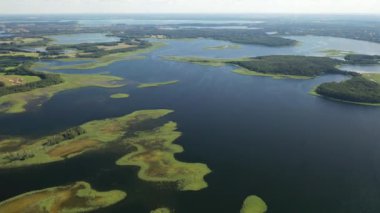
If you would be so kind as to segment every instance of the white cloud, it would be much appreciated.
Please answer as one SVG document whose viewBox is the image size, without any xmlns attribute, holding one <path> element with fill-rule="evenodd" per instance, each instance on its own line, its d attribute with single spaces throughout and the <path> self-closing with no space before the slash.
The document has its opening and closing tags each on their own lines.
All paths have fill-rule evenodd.
<svg viewBox="0 0 380 213">
<path fill-rule="evenodd" d="M 380 14 L 380 0 L 0 0 L 0 14 L 17 13 L 371 13 Z"/>
</svg>

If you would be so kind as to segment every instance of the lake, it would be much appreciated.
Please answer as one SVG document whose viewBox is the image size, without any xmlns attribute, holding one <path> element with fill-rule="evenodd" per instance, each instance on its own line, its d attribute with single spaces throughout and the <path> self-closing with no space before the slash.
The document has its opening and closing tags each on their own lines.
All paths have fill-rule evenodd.
<svg viewBox="0 0 380 213">
<path fill-rule="evenodd" d="M 0 135 L 23 135 L 33 137 L 52 133 L 93 120 L 119 116 L 141 109 L 167 108 L 176 111 L 164 119 L 176 121 L 183 136 L 175 142 L 184 147 L 185 152 L 177 155 L 177 159 L 189 162 L 201 162 L 207 164 L 213 172 L 205 177 L 210 187 L 196 192 L 179 192 L 167 184 L 156 184 L 142 181 L 137 178 L 137 167 L 117 167 L 114 161 L 124 154 L 121 150 L 111 148 L 90 153 L 62 162 L 20 169 L 0 170 L 0 201 L 24 192 L 82 180 L 89 182 L 98 190 L 121 189 L 128 193 L 127 199 L 118 204 L 95 212 L 122 212 L 145 213 L 158 207 L 167 206 L 181 213 L 208 212 L 238 213 L 246 196 L 253 194 L 260 196 L 268 204 L 269 212 L 292 213 L 339 213 L 380 212 L 380 144 L 378 140 L 380 136 L 380 108 L 345 104 L 307 94 L 311 89 L 322 82 L 339 81 L 347 78 L 339 75 L 329 75 L 309 80 L 275 79 L 264 77 L 244 76 L 233 73 L 233 66 L 213 67 L 163 60 L 162 56 L 168 55 L 231 58 L 276 54 L 319 55 L 326 49 L 335 49 L 355 51 L 362 53 L 380 53 L 380 48 L 375 44 L 360 48 L 361 42 L 353 40 L 307 36 L 295 38 L 301 42 L 298 46 L 277 48 L 254 45 L 241 45 L 241 49 L 208 50 L 207 47 L 224 45 L 230 42 L 205 39 L 164 41 L 169 45 L 149 54 L 142 60 L 127 60 L 114 63 L 106 67 L 88 71 L 68 70 L 59 71 L 66 73 L 94 73 L 105 72 L 128 79 L 129 84 L 125 87 L 112 89 L 94 88 L 85 88 L 67 91 L 58 94 L 41 106 L 25 113 L 13 115 L 0 115 Z M 164 81 L 179 80 L 178 84 L 146 89 L 135 88 L 138 83 Z M 110 95 L 115 93 L 127 93 L 131 95 L 129 99 L 110 99 Z M 72 38 L 62 36 L 63 42 Z"/>
</svg>

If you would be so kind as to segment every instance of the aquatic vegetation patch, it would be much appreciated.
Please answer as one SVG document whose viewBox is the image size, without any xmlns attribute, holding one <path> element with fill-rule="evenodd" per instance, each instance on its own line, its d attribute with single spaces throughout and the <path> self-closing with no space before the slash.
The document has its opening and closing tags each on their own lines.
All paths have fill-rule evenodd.
<svg viewBox="0 0 380 213">
<path fill-rule="evenodd" d="M 118 93 L 116 94 L 112 94 L 110 97 L 114 99 L 120 99 L 127 98 L 131 95 L 123 93 Z"/>
<path fill-rule="evenodd" d="M 170 209 L 166 208 L 160 208 L 150 211 L 150 213 L 170 213 L 171 212 Z"/>
<path fill-rule="evenodd" d="M 228 44 L 226 45 L 214 46 L 210 47 L 206 47 L 205 50 L 218 50 L 233 49 L 240 49 L 241 47 L 240 45 Z"/>
<path fill-rule="evenodd" d="M 162 109 L 160 110 L 147 110 L 137 111 L 121 117 L 94 121 L 89 122 L 77 127 L 71 128 L 57 134 L 36 139 L 27 143 L 28 138 L 11 137 L 0 140 L 0 168 L 10 168 L 28 166 L 60 161 L 77 156 L 91 150 L 99 149 L 110 143 L 121 141 L 124 135 L 134 131 L 133 128 L 137 125 L 149 120 L 157 119 L 166 115 L 173 111 Z"/>
<path fill-rule="evenodd" d="M 122 166 L 136 166 L 140 167 L 138 175 L 142 180 L 157 182 L 176 182 L 179 190 L 185 191 L 189 190 L 196 191 L 207 187 L 204 177 L 212 171 L 206 165 L 199 163 L 189 163 L 181 162 L 175 159 L 174 154 L 183 152 L 183 148 L 179 145 L 172 143 L 181 136 L 180 132 L 176 131 L 178 125 L 174 122 L 168 122 L 162 126 L 150 131 L 145 131 L 137 132 L 134 137 L 125 138 L 124 143 L 133 145 L 136 149 L 136 150 L 119 159 L 115 164 Z"/>
<path fill-rule="evenodd" d="M 84 182 L 77 182 L 71 185 L 54 187 L 30 192 L 11 198 L 0 203 L 0 212 L 15 213 L 23 212 L 26 213 L 61 212 L 71 213 L 78 212 L 87 212 L 106 207 L 114 204 L 126 198 L 127 194 L 123 191 L 115 190 L 103 192 L 99 192 L 91 188 L 91 184 Z"/>
<path fill-rule="evenodd" d="M 323 50 L 320 52 L 326 55 L 324 56 L 331 57 L 345 57 L 345 56 L 350 54 L 354 54 L 354 52 L 353 51 L 349 51 L 333 49 L 325 49 L 327 50 Z"/>
<path fill-rule="evenodd" d="M 250 195 L 252 196 L 249 196 L 245 199 L 242 207 L 240 213 L 265 213 L 267 210 L 267 206 L 265 202 L 259 197 L 254 195 Z"/>
<path fill-rule="evenodd" d="M 161 82 L 147 83 L 143 83 L 138 86 L 138 88 L 144 88 L 157 87 L 167 85 L 175 84 L 179 82 L 178 80 L 175 80 L 171 81 Z"/>
</svg>

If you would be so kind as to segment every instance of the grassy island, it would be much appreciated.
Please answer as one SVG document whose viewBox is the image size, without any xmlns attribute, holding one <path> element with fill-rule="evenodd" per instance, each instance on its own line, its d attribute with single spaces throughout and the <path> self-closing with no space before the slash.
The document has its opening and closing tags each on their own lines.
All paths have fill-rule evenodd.
<svg viewBox="0 0 380 213">
<path fill-rule="evenodd" d="M 110 97 L 114 99 L 122 99 L 127 98 L 131 95 L 123 93 L 118 93 L 116 94 L 112 94 Z"/>
<path fill-rule="evenodd" d="M 166 59 L 176 61 L 194 63 L 202 65 L 215 66 L 224 66 L 229 64 L 240 67 L 234 71 L 235 73 L 245 75 L 264 76 L 276 78 L 285 78 L 304 79 L 311 78 L 325 74 L 353 74 L 353 73 L 340 70 L 336 67 L 345 62 L 325 57 L 299 56 L 280 56 L 275 55 L 273 56 L 266 56 L 250 58 L 230 59 L 214 59 L 208 58 L 186 57 L 165 57 Z"/>
<path fill-rule="evenodd" d="M 54 187 L 30 192 L 11 198 L 0 203 L 0 212 L 15 213 L 23 212 L 28 213 L 58 212 L 65 212 L 69 213 L 80 212 L 89 212 L 112 205 L 126 198 L 127 194 L 123 191 L 115 190 L 104 192 L 99 192 L 91 188 L 90 184 L 83 182 L 78 182 L 70 185 Z"/>
<path fill-rule="evenodd" d="M 267 210 L 267 206 L 265 202 L 260 198 L 258 196 L 252 195 L 250 196 L 249 196 L 245 199 L 242 207 L 240 213 L 265 213 Z"/>
<path fill-rule="evenodd" d="M 15 137 L 5 138 L 0 141 L 0 168 L 9 168 L 29 166 L 48 163 L 63 160 L 77 156 L 91 150 L 99 149 L 107 145 L 112 142 L 117 142 L 122 140 L 124 134 L 133 132 L 132 129 L 137 125 L 145 121 L 159 118 L 172 112 L 173 111 L 161 109 L 163 110 L 148 110 L 138 111 L 121 117 L 109 119 L 93 121 L 66 130 L 52 135 L 32 140 L 25 138 Z"/>
<path fill-rule="evenodd" d="M 175 80 L 171 81 L 161 82 L 147 83 L 143 83 L 138 86 L 138 88 L 144 88 L 157 87 L 167 85 L 175 84 L 179 82 L 178 80 Z"/>
<path fill-rule="evenodd" d="M 348 80 L 340 82 L 336 82 L 324 83 L 315 88 L 311 93 L 325 97 L 331 99 L 344 102 L 365 105 L 376 106 L 380 106 L 380 74 L 364 74 L 359 76 L 356 76 Z"/>
<path fill-rule="evenodd" d="M 183 152 L 183 147 L 172 143 L 181 136 L 180 132 L 176 131 L 177 127 L 176 123 L 172 122 L 165 123 L 166 124 L 151 131 L 145 131 L 139 132 L 133 137 L 125 139 L 125 143 L 133 145 L 136 149 L 136 151 L 130 153 L 119 159 L 116 164 L 121 166 L 130 165 L 141 167 L 138 175 L 142 180 L 157 182 L 172 182 L 177 183 L 178 189 L 184 191 L 191 190 L 193 191 L 200 190 L 208 186 L 203 177 L 212 171 L 204 164 L 198 163 L 187 163 L 176 160 L 174 156 L 177 153 Z"/>
</svg>

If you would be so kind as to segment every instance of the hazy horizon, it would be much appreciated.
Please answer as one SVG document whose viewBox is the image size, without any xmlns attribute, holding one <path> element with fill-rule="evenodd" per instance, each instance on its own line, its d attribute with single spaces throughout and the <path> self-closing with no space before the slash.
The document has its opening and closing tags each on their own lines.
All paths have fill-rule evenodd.
<svg viewBox="0 0 380 213">
<path fill-rule="evenodd" d="M 0 3 L 0 12 L 2 15 L 21 14 L 360 14 L 380 14 L 380 1 L 374 0 L 273 0 L 268 0 L 264 2 L 260 0 L 195 0 L 191 1 L 183 0 L 58 0 L 2 0 Z"/>
</svg>

